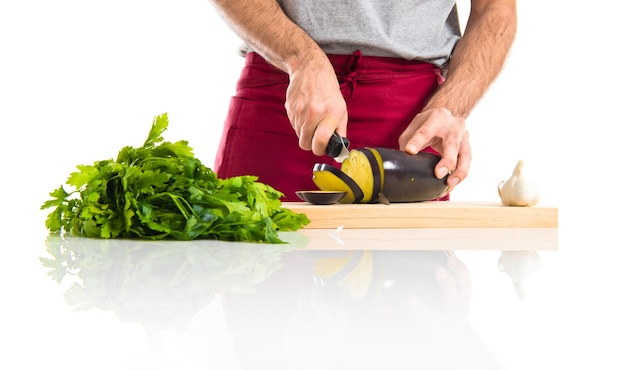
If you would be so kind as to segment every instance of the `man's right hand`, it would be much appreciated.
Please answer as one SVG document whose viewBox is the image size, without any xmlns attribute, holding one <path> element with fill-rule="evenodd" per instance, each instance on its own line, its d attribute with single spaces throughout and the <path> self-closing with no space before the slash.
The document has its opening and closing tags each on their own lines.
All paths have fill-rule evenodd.
<svg viewBox="0 0 626 370">
<path fill-rule="evenodd" d="M 329 141 L 334 131 L 343 136 L 346 134 L 347 114 L 346 104 L 340 91 L 339 84 L 333 68 L 326 55 L 308 34 L 288 18 L 275 0 L 210 0 L 220 15 L 245 42 L 271 64 L 289 74 L 290 82 L 286 95 L 285 105 L 289 119 L 299 139 L 299 146 L 305 150 L 311 150 L 317 155 L 324 155 Z"/>
<path fill-rule="evenodd" d="M 315 155 L 324 155 L 330 139 L 334 131 L 342 136 L 346 136 L 346 128 L 348 118 L 346 104 L 341 92 L 337 78 L 333 68 L 327 57 L 323 55 L 314 60 L 309 60 L 289 71 L 290 83 L 287 90 L 285 106 L 287 113 L 295 132 L 299 138 L 299 146 L 305 150 L 312 150 Z"/>
</svg>

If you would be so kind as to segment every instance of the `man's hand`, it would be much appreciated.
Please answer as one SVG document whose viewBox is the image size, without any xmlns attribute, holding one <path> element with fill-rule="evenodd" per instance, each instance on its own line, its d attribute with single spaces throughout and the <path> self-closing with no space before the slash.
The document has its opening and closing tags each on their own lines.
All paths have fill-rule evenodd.
<svg viewBox="0 0 626 370">
<path fill-rule="evenodd" d="M 410 153 L 415 153 L 429 145 L 441 153 L 442 158 L 436 167 L 436 176 L 440 178 L 450 171 L 455 171 L 447 178 L 450 190 L 467 177 L 471 160 L 471 153 L 468 134 L 465 128 L 465 120 L 491 84 L 501 71 L 515 36 L 517 27 L 516 0 L 472 0 L 470 14 L 464 34 L 456 46 L 450 60 L 445 80 L 428 102 L 421 113 L 416 116 L 399 140 L 400 148 Z"/>
<path fill-rule="evenodd" d="M 435 169 L 436 178 L 442 178 L 449 174 L 448 183 L 450 192 L 459 183 L 467 177 L 471 161 L 471 150 L 469 142 L 469 135 L 465 127 L 465 118 L 456 117 L 448 110 L 444 108 L 425 109 L 418 114 L 399 138 L 400 149 L 412 154 L 416 153 L 429 146 L 441 154 L 441 159 Z"/>
<path fill-rule="evenodd" d="M 290 83 L 287 90 L 285 106 L 288 116 L 296 134 L 299 138 L 299 146 L 305 150 L 312 150 L 315 155 L 324 155 L 330 139 L 334 131 L 345 137 L 348 117 L 345 101 L 341 93 L 336 75 L 330 62 L 324 55 L 319 61 L 312 61 L 298 66 L 297 70 L 289 71 Z"/>
<path fill-rule="evenodd" d="M 219 13 L 239 36 L 267 61 L 290 76 L 290 84 L 288 88 L 285 105 L 289 119 L 299 139 L 299 144 L 302 149 L 311 150 L 318 155 L 324 155 L 329 141 L 334 131 L 343 136 L 346 134 L 347 114 L 346 105 L 340 90 L 336 74 L 326 55 L 310 36 L 285 15 L 277 1 L 273 0 L 210 0 Z"/>
</svg>

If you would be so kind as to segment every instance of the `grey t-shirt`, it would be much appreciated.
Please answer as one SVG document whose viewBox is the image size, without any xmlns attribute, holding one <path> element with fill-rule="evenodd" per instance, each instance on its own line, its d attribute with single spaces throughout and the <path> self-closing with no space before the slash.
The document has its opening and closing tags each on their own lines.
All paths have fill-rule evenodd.
<svg viewBox="0 0 626 370">
<path fill-rule="evenodd" d="M 365 55 L 392 57 L 425 61 L 441 66 L 446 63 L 461 33 L 455 0 L 285 0 L 278 0 L 285 14 L 298 25 L 329 54 L 350 54 L 359 49 Z"/>
</svg>

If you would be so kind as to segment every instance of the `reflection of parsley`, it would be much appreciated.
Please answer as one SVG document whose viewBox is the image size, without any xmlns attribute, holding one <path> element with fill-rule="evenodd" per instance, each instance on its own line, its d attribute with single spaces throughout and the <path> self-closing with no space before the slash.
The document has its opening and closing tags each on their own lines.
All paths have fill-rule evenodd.
<svg viewBox="0 0 626 370">
<path fill-rule="evenodd" d="M 187 141 L 169 142 L 163 140 L 162 134 L 168 127 L 168 114 L 155 117 L 148 137 L 142 147 L 136 148 L 128 146 L 121 149 L 116 160 L 109 159 L 96 162 L 92 165 L 78 165 L 78 171 L 70 174 L 66 183 L 77 190 L 67 192 L 62 186 L 50 193 L 52 199 L 45 202 L 41 208 L 55 208 L 47 217 L 46 226 L 50 231 L 67 232 L 73 235 L 104 238 L 137 238 L 154 240 L 168 238 L 181 240 L 208 239 L 278 243 L 284 242 L 278 237 L 278 231 L 297 230 L 310 222 L 306 215 L 296 213 L 281 206 L 280 198 L 283 194 L 270 186 L 259 182 L 255 176 L 241 176 L 224 179 L 218 178 L 213 170 L 203 165 L 194 155 Z"/>
<path fill-rule="evenodd" d="M 65 301 L 76 310 L 89 310 L 93 308 L 114 312 L 123 322 L 139 322 L 147 329 L 183 329 L 198 312 L 212 302 L 219 293 L 242 294 L 254 293 L 257 286 L 284 266 L 283 256 L 306 244 L 308 239 L 300 233 L 285 233 L 284 238 L 290 243 L 259 246 L 255 243 L 238 243 L 235 249 L 230 242 L 198 240 L 182 243 L 172 240 L 149 241 L 133 239 L 102 239 L 48 235 L 45 243 L 48 256 L 39 259 L 48 272 L 48 276 L 55 281 L 66 286 Z"/>
</svg>

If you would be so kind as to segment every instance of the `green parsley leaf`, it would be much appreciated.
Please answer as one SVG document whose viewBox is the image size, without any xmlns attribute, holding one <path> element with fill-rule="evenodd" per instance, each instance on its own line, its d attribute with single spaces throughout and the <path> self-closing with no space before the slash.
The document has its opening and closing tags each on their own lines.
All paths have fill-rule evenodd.
<svg viewBox="0 0 626 370">
<path fill-rule="evenodd" d="M 296 231 L 311 222 L 306 215 L 296 213 L 283 207 L 280 198 L 283 194 L 270 186 L 262 183 L 254 176 L 241 176 L 222 179 L 211 169 L 203 165 L 195 156 L 187 141 L 168 142 L 161 136 L 169 125 L 167 113 L 154 118 L 147 140 L 141 147 L 126 146 L 119 151 L 116 161 L 112 159 L 97 161 L 91 165 L 77 165 L 77 171 L 68 175 L 67 184 L 74 189 L 69 192 L 62 186 L 49 193 L 52 199 L 44 202 L 40 209 L 53 208 L 46 220 L 46 226 L 50 231 L 97 238 L 177 239 L 182 240 L 205 239 L 275 243 L 284 243 L 278 236 L 278 231 Z"/>
</svg>

